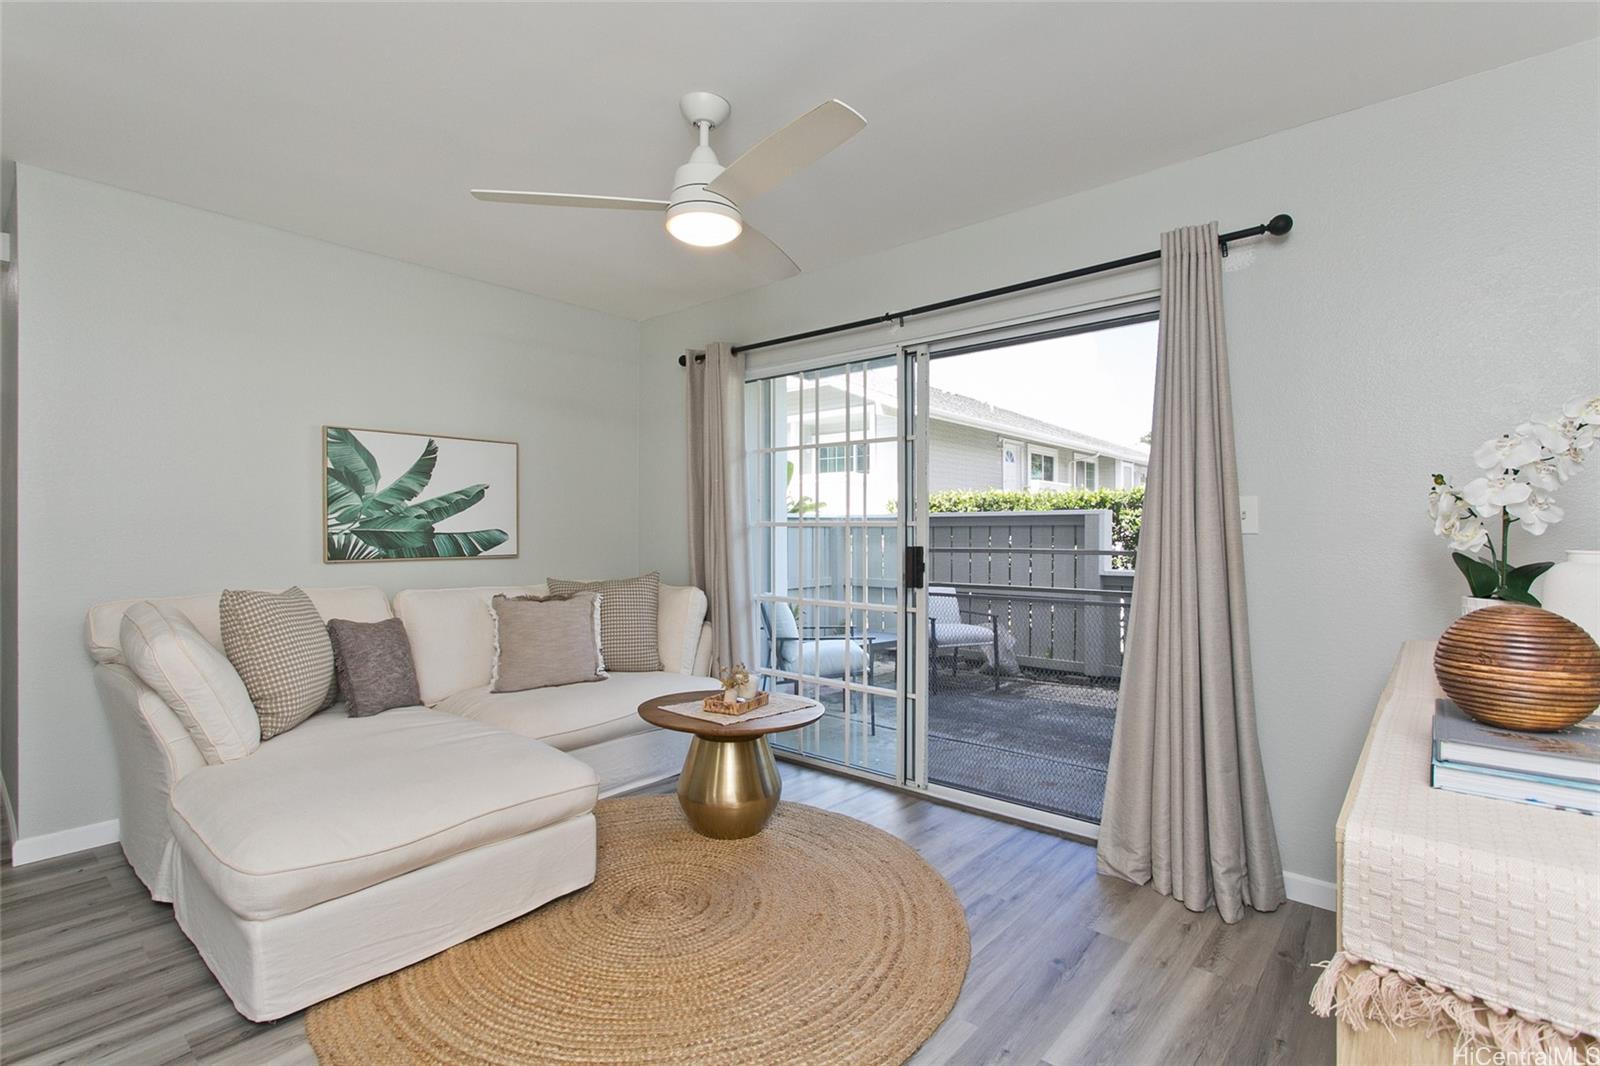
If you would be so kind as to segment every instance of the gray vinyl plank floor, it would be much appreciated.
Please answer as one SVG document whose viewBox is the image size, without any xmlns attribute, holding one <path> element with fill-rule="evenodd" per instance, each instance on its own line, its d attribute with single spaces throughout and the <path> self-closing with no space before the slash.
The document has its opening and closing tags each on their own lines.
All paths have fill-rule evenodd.
<svg viewBox="0 0 1600 1066">
<path fill-rule="evenodd" d="M 1066 1066 L 1097 1063 L 1322 1066 L 1333 1063 L 1333 1023 L 1313 1017 L 1305 1005 L 1320 962 L 1333 951 L 1333 915 L 1295 902 L 1228 927 L 1212 911 L 1196 914 L 1154 892 L 1096 875 L 1091 846 L 866 783 L 785 762 L 785 798 L 861 818 L 906 840 L 946 877 L 964 904 L 972 936 L 972 960 L 961 997 L 945 1023 L 911 1061 L 915 1064 Z M 11 1066 L 76 1063 L 282 1065 L 314 1063 L 300 1015 L 261 1025 L 240 1018 L 175 924 L 167 905 L 153 903 L 114 845 L 21 868 L 0 867 L 0 1061 Z M 670 781 L 646 791 L 670 792 Z"/>
</svg>

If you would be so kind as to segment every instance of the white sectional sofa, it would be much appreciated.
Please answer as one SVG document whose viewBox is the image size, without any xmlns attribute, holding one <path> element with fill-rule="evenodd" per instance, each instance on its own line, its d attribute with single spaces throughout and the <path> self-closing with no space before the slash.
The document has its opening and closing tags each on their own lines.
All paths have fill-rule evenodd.
<svg viewBox="0 0 1600 1066">
<path fill-rule="evenodd" d="M 132 600 L 97 605 L 88 613 L 86 639 L 119 754 L 121 847 L 155 899 L 173 902 L 176 918 L 242 1014 L 257 1021 L 276 1018 L 442 950 L 592 882 L 595 869 L 594 803 L 599 796 L 661 779 L 679 771 L 688 737 L 648 727 L 635 712 L 651 696 L 711 687 L 704 595 L 697 589 L 662 586 L 659 626 L 664 671 L 614 674 L 603 682 L 511 693 L 488 692 L 494 637 L 487 603 L 496 592 L 543 594 L 543 586 L 493 588 L 409 590 L 389 601 L 377 588 L 306 589 L 322 617 L 376 622 L 397 615 L 407 627 L 424 705 L 351 719 L 339 703 L 231 763 L 207 764 L 175 712 L 127 667 L 120 644 L 119 625 Z M 179 610 L 220 650 L 219 593 L 154 600 Z"/>
</svg>

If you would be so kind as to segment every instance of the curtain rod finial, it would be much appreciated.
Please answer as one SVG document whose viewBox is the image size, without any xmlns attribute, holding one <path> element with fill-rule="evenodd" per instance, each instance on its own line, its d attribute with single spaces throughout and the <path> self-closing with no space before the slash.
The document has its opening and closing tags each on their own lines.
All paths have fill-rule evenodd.
<svg viewBox="0 0 1600 1066">
<path fill-rule="evenodd" d="M 1292 217 L 1286 214 L 1277 214 L 1266 225 L 1266 231 L 1273 236 L 1282 236 L 1286 234 L 1292 229 L 1293 223 Z"/>
</svg>

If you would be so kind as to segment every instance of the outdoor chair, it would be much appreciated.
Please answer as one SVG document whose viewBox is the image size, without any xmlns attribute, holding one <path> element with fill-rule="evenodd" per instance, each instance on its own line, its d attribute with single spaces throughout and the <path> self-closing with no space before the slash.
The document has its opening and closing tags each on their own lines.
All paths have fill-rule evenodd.
<svg viewBox="0 0 1600 1066">
<path fill-rule="evenodd" d="M 763 627 L 775 643 L 776 660 L 773 669 L 824 679 L 845 680 L 847 668 L 852 680 L 860 682 L 871 668 L 870 653 L 863 641 L 846 636 L 841 625 L 799 627 L 790 605 L 781 603 L 758 603 Z M 876 702 L 868 698 L 870 732 L 876 735 Z M 790 684 L 799 695 L 799 681 L 792 679 L 777 679 L 776 684 Z"/>
<path fill-rule="evenodd" d="M 782 602 L 759 604 L 763 627 L 771 636 L 775 644 L 776 660 L 774 668 L 781 671 L 825 679 L 845 679 L 847 668 L 852 678 L 858 681 L 864 676 L 868 665 L 867 651 L 861 641 L 845 636 L 843 625 L 800 627 L 790 606 Z"/>
<path fill-rule="evenodd" d="M 930 623 L 929 644 L 930 675 L 935 676 L 939 655 L 948 649 L 952 662 L 952 677 L 959 669 L 961 649 L 974 647 L 983 649 L 993 675 L 995 691 L 999 691 L 1001 676 L 1001 636 L 999 620 L 991 613 L 962 611 L 956 591 L 953 587 L 929 587 L 927 598 Z"/>
</svg>

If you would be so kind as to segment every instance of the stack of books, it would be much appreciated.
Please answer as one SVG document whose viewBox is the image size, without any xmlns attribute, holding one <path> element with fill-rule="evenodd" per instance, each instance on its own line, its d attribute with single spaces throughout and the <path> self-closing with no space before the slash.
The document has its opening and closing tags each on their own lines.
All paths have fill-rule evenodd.
<svg viewBox="0 0 1600 1066">
<path fill-rule="evenodd" d="M 1488 725 L 1471 719 L 1449 699 L 1438 699 L 1432 727 L 1432 787 L 1454 792 L 1600 815 L 1600 714 L 1575 725 L 1553 733 L 1521 732 Z"/>
</svg>

